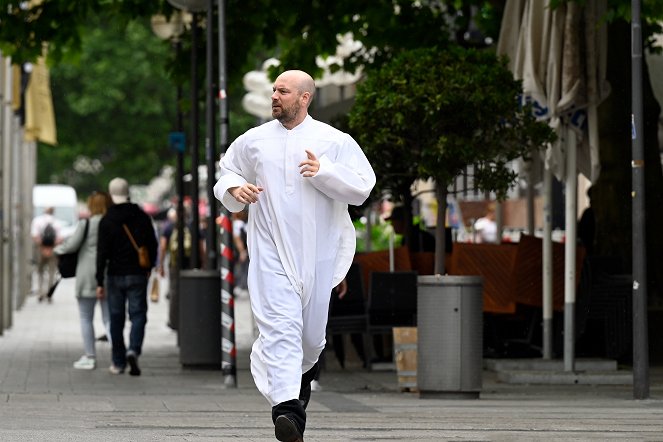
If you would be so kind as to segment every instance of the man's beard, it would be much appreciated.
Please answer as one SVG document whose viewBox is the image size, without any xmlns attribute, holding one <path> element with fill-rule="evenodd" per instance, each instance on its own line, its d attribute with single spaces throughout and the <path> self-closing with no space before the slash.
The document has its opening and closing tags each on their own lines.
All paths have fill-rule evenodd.
<svg viewBox="0 0 663 442">
<path fill-rule="evenodd" d="M 293 121 L 296 117 L 300 109 L 298 101 L 291 106 L 287 108 L 281 105 L 280 109 L 278 108 L 272 110 L 272 116 L 276 119 L 283 124 Z"/>
</svg>

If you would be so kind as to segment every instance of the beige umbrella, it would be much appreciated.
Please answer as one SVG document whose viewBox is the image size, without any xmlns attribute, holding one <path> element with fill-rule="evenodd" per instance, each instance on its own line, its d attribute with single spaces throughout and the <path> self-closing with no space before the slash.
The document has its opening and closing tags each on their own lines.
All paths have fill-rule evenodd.
<svg viewBox="0 0 663 442">
<path fill-rule="evenodd" d="M 543 271 L 544 287 L 543 299 L 544 335 L 544 358 L 550 358 L 552 342 L 552 255 L 550 214 L 551 206 L 551 172 L 566 183 L 566 238 L 575 238 L 577 173 L 566 174 L 567 170 L 578 171 L 594 182 L 599 175 L 598 140 L 596 108 L 609 91 L 605 81 L 606 43 L 605 26 L 598 27 L 598 19 L 606 9 L 606 0 L 588 0 L 584 8 L 573 2 L 563 3 L 553 10 L 548 0 L 507 0 L 497 53 L 508 55 L 511 61 L 510 67 L 515 77 L 523 81 L 524 101 L 532 103 L 537 117 L 548 122 L 558 135 L 558 140 L 547 148 L 545 153 L 546 171 L 544 179 L 544 204 L 545 210 Z M 565 257 L 565 370 L 573 370 L 574 357 L 575 261 L 575 241 L 567 241 Z"/>
</svg>

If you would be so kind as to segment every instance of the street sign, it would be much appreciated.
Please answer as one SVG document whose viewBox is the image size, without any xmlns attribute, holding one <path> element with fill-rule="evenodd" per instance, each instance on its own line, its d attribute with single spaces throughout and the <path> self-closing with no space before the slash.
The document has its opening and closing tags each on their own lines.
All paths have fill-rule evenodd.
<svg viewBox="0 0 663 442">
<path fill-rule="evenodd" d="M 185 152 L 186 148 L 185 140 L 185 136 L 184 132 L 170 132 L 168 135 L 168 144 L 170 148 L 178 152 L 183 153 Z"/>
</svg>

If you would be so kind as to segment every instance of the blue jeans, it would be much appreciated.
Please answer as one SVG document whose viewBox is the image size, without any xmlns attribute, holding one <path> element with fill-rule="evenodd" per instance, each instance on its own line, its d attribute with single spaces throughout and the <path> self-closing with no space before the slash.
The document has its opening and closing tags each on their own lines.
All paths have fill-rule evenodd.
<svg viewBox="0 0 663 442">
<path fill-rule="evenodd" d="M 126 317 L 126 306 L 128 306 L 128 312 L 131 323 L 129 338 L 129 351 L 133 351 L 138 357 L 141 353 L 147 319 L 147 275 L 108 275 L 106 279 L 106 293 L 109 305 L 110 317 L 110 327 L 112 350 L 112 363 L 119 368 L 125 368 L 127 351 L 123 335 Z"/>
<path fill-rule="evenodd" d="M 99 303 L 101 310 L 105 333 L 110 337 L 110 332 L 109 328 L 110 324 L 108 303 L 106 299 L 99 301 L 95 298 L 86 297 L 78 298 L 79 314 L 81 326 L 81 330 L 83 339 L 85 355 L 96 358 L 94 320 L 94 309 L 98 301 Z"/>
</svg>

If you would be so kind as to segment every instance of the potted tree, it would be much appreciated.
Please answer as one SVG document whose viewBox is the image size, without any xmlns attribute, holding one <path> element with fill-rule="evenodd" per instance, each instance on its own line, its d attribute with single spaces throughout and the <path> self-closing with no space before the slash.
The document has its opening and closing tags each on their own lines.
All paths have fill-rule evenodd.
<svg viewBox="0 0 663 442">
<path fill-rule="evenodd" d="M 404 201 L 408 202 L 409 186 L 417 179 L 434 179 L 438 206 L 436 233 L 435 276 L 419 276 L 418 317 L 419 352 L 418 375 L 419 390 L 477 394 L 476 375 L 478 371 L 480 389 L 482 346 L 481 278 L 445 276 L 445 215 L 448 189 L 457 177 L 473 165 L 473 184 L 478 190 L 495 192 L 499 200 L 504 198 L 518 176 L 506 164 L 519 157 L 528 157 L 553 136 L 548 126 L 535 120 L 530 110 L 519 103 L 522 87 L 506 67 L 506 62 L 489 51 L 452 46 L 444 49 L 424 48 L 403 52 L 377 70 L 369 73 L 365 81 L 358 85 L 355 103 L 349 116 L 350 125 L 376 171 L 380 187 L 401 194 Z M 468 284 L 473 294 L 473 302 L 461 293 Z M 449 344 L 447 348 L 439 348 L 440 342 Z M 455 294 L 450 301 L 445 292 Z"/>
</svg>

